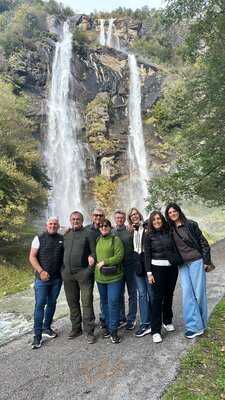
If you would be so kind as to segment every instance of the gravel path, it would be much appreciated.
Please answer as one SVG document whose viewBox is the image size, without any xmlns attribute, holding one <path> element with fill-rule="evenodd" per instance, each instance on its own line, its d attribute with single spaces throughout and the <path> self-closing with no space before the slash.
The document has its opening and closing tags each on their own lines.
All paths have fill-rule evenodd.
<svg viewBox="0 0 225 400">
<path fill-rule="evenodd" d="M 63 318 L 57 321 L 55 325 L 59 331 L 59 337 L 51 341 L 46 341 L 41 349 L 35 351 L 31 349 L 32 334 L 28 334 L 0 348 L 0 396 L 1 400 L 51 400 L 55 399 L 72 400 L 107 400 L 138 400 L 148 399 L 155 400 L 160 398 L 166 387 L 176 376 L 178 370 L 180 357 L 195 340 L 189 341 L 184 338 L 181 316 L 180 291 L 178 284 L 174 302 L 174 322 L 177 329 L 175 333 L 167 334 L 163 331 L 163 344 L 153 345 L 150 334 L 143 338 L 135 338 L 133 332 L 126 332 L 121 329 L 122 343 L 114 346 L 108 339 L 101 338 L 98 330 L 98 341 L 93 345 L 88 345 L 83 336 L 71 341 L 67 341 L 67 334 L 71 328 L 68 318 Z M 216 270 L 207 275 L 208 281 L 208 295 L 210 312 L 225 293 L 225 239 L 213 246 L 213 260 L 217 266 Z"/>
</svg>

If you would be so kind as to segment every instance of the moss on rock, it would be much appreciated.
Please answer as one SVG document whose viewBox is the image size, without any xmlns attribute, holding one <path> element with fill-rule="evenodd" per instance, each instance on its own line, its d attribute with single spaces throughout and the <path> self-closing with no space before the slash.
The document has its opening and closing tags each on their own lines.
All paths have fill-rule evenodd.
<svg viewBox="0 0 225 400">
<path fill-rule="evenodd" d="M 91 190 L 97 204 L 98 204 L 102 207 L 108 212 L 112 210 L 114 201 L 116 194 L 117 185 L 115 181 L 113 182 L 105 177 L 100 175 L 98 175 L 92 179 L 92 188 Z"/>
<path fill-rule="evenodd" d="M 100 154 L 104 153 L 107 149 L 112 148 L 113 144 L 109 139 L 108 127 L 110 119 L 110 109 L 111 99 L 109 93 L 105 92 L 100 92 L 102 93 L 98 93 L 94 100 L 90 102 L 87 106 L 86 111 L 86 118 L 87 134 L 89 143 L 93 150 Z"/>
</svg>

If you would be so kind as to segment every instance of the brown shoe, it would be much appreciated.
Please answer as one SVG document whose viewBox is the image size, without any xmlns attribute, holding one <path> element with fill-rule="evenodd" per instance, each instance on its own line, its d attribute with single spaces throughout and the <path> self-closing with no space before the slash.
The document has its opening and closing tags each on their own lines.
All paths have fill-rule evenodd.
<svg viewBox="0 0 225 400">
<path fill-rule="evenodd" d="M 79 330 L 74 330 L 72 329 L 68 336 L 68 339 L 71 340 L 76 338 L 82 335 L 82 331 L 81 329 Z"/>
</svg>

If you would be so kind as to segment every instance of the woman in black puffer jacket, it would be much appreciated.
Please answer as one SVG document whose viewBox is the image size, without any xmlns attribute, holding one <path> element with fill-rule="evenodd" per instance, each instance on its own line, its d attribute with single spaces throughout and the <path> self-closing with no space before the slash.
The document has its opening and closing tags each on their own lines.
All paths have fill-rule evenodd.
<svg viewBox="0 0 225 400">
<path fill-rule="evenodd" d="M 153 294 L 151 331 L 153 336 L 153 343 L 159 343 L 162 341 L 161 332 L 162 321 L 165 329 L 169 332 L 174 331 L 175 329 L 172 323 L 173 314 L 172 309 L 173 294 L 176 284 L 178 273 L 178 265 L 182 263 L 182 261 L 176 249 L 171 233 L 164 217 L 159 211 L 155 211 L 150 214 L 148 225 L 148 232 L 145 238 L 144 244 L 145 256 L 145 266 L 148 278 L 148 282 L 152 285 Z"/>
</svg>

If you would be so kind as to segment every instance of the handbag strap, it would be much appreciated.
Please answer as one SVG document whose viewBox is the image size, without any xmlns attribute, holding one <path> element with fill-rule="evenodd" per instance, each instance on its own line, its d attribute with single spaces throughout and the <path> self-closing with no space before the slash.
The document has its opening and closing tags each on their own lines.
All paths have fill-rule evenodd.
<svg viewBox="0 0 225 400">
<path fill-rule="evenodd" d="M 115 245 L 115 235 L 112 235 L 112 241 L 113 249 L 113 253 L 114 255 Z"/>
<path fill-rule="evenodd" d="M 176 233 L 181 240 L 183 240 L 184 243 L 188 246 L 192 248 L 196 248 L 193 246 L 193 243 L 187 239 L 183 237 L 182 236 L 178 231 L 179 230 L 175 227 L 177 226 L 174 226 L 174 229 Z"/>
<path fill-rule="evenodd" d="M 114 254 L 115 246 L 115 235 L 112 235 L 112 242 L 113 248 L 113 252 Z M 98 236 L 96 240 L 96 245 L 97 243 L 101 237 L 102 236 Z"/>
</svg>

